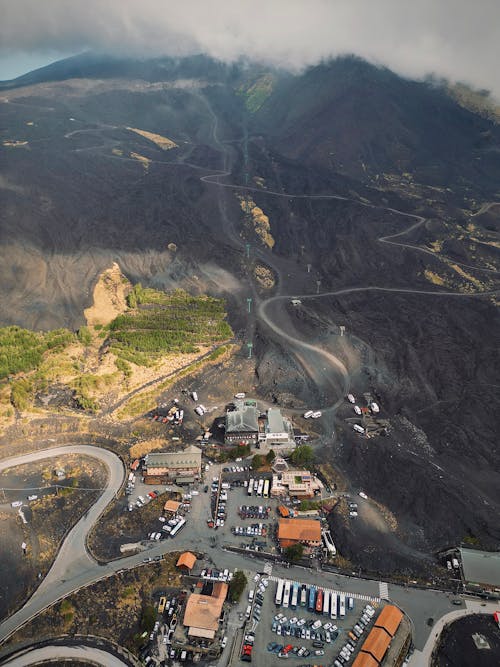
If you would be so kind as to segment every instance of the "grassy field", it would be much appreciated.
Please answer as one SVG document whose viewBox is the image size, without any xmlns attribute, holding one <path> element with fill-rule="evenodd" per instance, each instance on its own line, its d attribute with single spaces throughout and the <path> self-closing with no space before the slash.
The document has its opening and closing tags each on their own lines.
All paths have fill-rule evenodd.
<svg viewBox="0 0 500 667">
<path fill-rule="evenodd" d="M 175 371 L 189 363 L 183 374 L 197 370 L 196 356 L 210 352 L 212 346 L 230 340 L 234 334 L 226 320 L 225 301 L 207 296 L 192 296 L 180 289 L 169 293 L 129 284 L 126 302 L 124 295 L 121 310 L 107 299 L 100 306 L 100 319 L 111 314 L 106 324 L 98 323 L 94 312 L 89 326 L 83 326 L 76 334 L 62 329 L 49 332 L 35 332 L 15 327 L 0 328 L 0 419 L 5 427 L 14 417 L 14 408 L 22 412 L 33 410 L 35 394 L 46 392 L 54 384 L 71 389 L 74 404 L 89 412 L 96 412 L 101 408 L 102 397 L 114 392 L 115 398 L 139 385 L 154 381 L 156 375 L 163 377 L 172 374 L 169 384 L 175 381 Z M 153 402 L 162 385 L 136 396 L 127 412 L 139 415 L 142 406 Z M 226 353 L 228 346 L 221 346 L 211 352 L 205 363 L 210 363 Z"/>
<path fill-rule="evenodd" d="M 176 352 L 189 353 L 198 351 L 198 346 L 214 344 L 231 338 L 234 334 L 226 321 L 225 303 L 221 300 L 206 296 L 192 296 L 181 290 L 166 293 L 136 285 L 129 296 L 129 311 L 115 318 L 109 325 L 109 340 L 112 351 L 121 359 L 140 365 L 147 365 L 162 355 Z"/>
<path fill-rule="evenodd" d="M 57 351 L 63 349 L 76 338 L 69 330 L 60 329 L 48 332 L 34 332 L 14 326 L 0 328 L 0 380 L 19 373 L 32 371 L 40 366 L 45 353 L 50 350 Z"/>
</svg>

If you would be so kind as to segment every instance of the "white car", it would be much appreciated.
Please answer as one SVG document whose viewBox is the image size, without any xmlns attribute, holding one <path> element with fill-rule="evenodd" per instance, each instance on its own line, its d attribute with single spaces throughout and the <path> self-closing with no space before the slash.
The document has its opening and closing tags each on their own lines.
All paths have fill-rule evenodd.
<svg viewBox="0 0 500 667">
<path fill-rule="evenodd" d="M 228 638 L 227 636 L 224 636 L 221 642 L 221 647 L 224 648 L 225 648 L 227 644 Z"/>
<path fill-rule="evenodd" d="M 240 399 L 240 400 L 245 398 L 246 394 L 243 392 L 239 392 L 234 395 L 234 396 L 236 399 Z"/>
<path fill-rule="evenodd" d="M 13 508 L 21 507 L 23 504 L 23 502 L 22 501 L 14 501 L 10 503 Z"/>
<path fill-rule="evenodd" d="M 314 412 L 315 411 L 309 410 L 303 414 L 303 416 L 306 420 L 307 419 L 313 416 Z"/>
<path fill-rule="evenodd" d="M 310 416 L 314 419 L 320 418 L 322 416 L 322 412 L 320 411 L 316 411 Z"/>
<path fill-rule="evenodd" d="M 362 498 L 366 500 L 367 498 L 368 500 L 368 496 L 362 491 L 360 491 L 358 495 Z"/>
<path fill-rule="evenodd" d="M 358 415 L 361 415 L 362 413 L 360 406 L 354 405 L 353 410 L 354 408 L 354 412 Z"/>
<path fill-rule="evenodd" d="M 347 398 L 350 403 L 355 404 L 355 397 L 351 393 L 347 395 Z"/>
</svg>

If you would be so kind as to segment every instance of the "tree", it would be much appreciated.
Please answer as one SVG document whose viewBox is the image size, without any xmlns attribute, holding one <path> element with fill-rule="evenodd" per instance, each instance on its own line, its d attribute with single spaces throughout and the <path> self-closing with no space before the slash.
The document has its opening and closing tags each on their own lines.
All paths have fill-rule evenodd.
<svg viewBox="0 0 500 667">
<path fill-rule="evenodd" d="M 274 450 L 270 449 L 265 458 L 268 464 L 272 464 L 272 463 L 276 457 Z"/>
<path fill-rule="evenodd" d="M 290 562 L 296 562 L 302 559 L 303 555 L 304 549 L 303 545 L 299 543 L 296 543 L 285 548 L 284 554 L 286 559 Z"/>
<path fill-rule="evenodd" d="M 258 454 L 255 454 L 252 460 L 252 467 L 255 471 L 256 470 L 262 467 L 264 463 L 264 460 L 262 456 Z"/>
<path fill-rule="evenodd" d="M 313 463 L 314 457 L 314 453 L 312 447 L 308 445 L 301 445 L 294 450 L 290 458 L 293 464 L 299 466 L 307 466 Z"/>
<path fill-rule="evenodd" d="M 246 575 L 241 571 L 236 571 L 232 580 L 229 585 L 229 598 L 231 602 L 238 602 L 248 582 Z"/>
</svg>

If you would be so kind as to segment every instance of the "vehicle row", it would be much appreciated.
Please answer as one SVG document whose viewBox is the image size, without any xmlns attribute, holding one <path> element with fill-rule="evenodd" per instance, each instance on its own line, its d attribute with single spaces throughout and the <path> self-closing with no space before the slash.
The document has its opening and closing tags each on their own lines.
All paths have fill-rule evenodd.
<svg viewBox="0 0 500 667">
<path fill-rule="evenodd" d="M 201 578 L 214 581 L 231 581 L 233 578 L 233 573 L 226 569 L 221 571 L 214 569 L 203 569 L 200 576 Z"/>
<path fill-rule="evenodd" d="M 375 614 L 375 610 L 373 606 L 367 603 L 364 608 L 362 613 L 358 621 L 348 633 L 348 638 L 346 642 L 340 650 L 334 663 L 334 667 L 340 667 L 349 662 L 355 650 L 358 641 L 364 633 L 367 627 Z"/>
<path fill-rule="evenodd" d="M 279 579 L 276 587 L 275 604 L 279 607 L 295 609 L 298 607 L 307 607 L 309 612 L 315 612 L 334 619 L 338 617 L 343 618 L 346 614 L 346 608 L 349 612 L 354 609 L 354 598 L 343 593 L 337 593 L 311 585 L 301 584 L 287 580 Z"/>
<path fill-rule="evenodd" d="M 243 505 L 238 508 L 238 514 L 242 519 L 253 518 L 258 518 L 265 519 L 269 518 L 271 510 L 270 506 L 249 506 Z"/>
<path fill-rule="evenodd" d="M 247 536 L 267 536 L 267 527 L 261 523 L 257 523 L 249 526 L 235 526 L 231 527 L 231 531 L 234 535 Z"/>
</svg>

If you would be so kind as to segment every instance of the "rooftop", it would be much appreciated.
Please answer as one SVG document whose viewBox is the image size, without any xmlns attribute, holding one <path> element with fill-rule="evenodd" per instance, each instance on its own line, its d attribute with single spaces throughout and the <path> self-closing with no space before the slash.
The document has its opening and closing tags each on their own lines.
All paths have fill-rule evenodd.
<svg viewBox="0 0 500 667">
<path fill-rule="evenodd" d="M 379 664 L 370 654 L 366 653 L 360 652 L 352 664 L 352 667 L 379 667 Z"/>
<path fill-rule="evenodd" d="M 183 621 L 183 625 L 196 630 L 217 631 L 219 624 L 219 620 L 228 589 L 227 584 L 220 582 L 218 588 L 214 587 L 213 595 L 209 596 L 194 593 L 190 595 L 186 604 Z M 190 629 L 190 634 L 193 634 Z"/>
<path fill-rule="evenodd" d="M 294 541 L 317 542 L 321 541 L 321 525 L 319 521 L 311 519 L 279 519 L 278 536 L 278 540 Z"/>
<path fill-rule="evenodd" d="M 259 432 L 258 419 L 259 413 L 256 407 L 252 405 L 239 405 L 237 409 L 226 413 L 226 433 L 237 432 Z"/>
<path fill-rule="evenodd" d="M 393 605 L 386 605 L 381 612 L 375 622 L 375 627 L 379 627 L 385 629 L 392 637 L 396 632 L 400 624 L 403 617 L 403 613 L 398 608 Z"/>
<path fill-rule="evenodd" d="M 201 458 L 202 450 L 192 444 L 183 451 L 175 452 L 155 452 L 148 455 L 146 462 L 146 469 L 163 468 L 177 468 L 182 469 L 188 467 L 201 467 Z"/>
<path fill-rule="evenodd" d="M 179 510 L 181 503 L 173 500 L 167 500 L 164 505 L 164 511 L 168 512 L 175 513 Z"/>
<path fill-rule="evenodd" d="M 495 587 L 500 587 L 500 552 L 487 552 L 470 549 L 460 548 L 464 576 L 465 580 L 471 583 L 484 584 Z"/>
<path fill-rule="evenodd" d="M 381 662 L 388 648 L 391 641 L 391 638 L 385 630 L 375 626 L 370 632 L 362 647 L 362 651 L 370 654 L 379 662 Z"/>
<path fill-rule="evenodd" d="M 189 552 L 183 552 L 179 558 L 176 564 L 177 567 L 185 567 L 191 570 L 194 566 L 196 562 L 196 557 L 193 553 Z"/>
<path fill-rule="evenodd" d="M 288 432 L 284 422 L 283 417 L 279 408 L 269 408 L 267 413 L 268 423 L 268 431 L 272 433 L 279 433 Z"/>
</svg>

